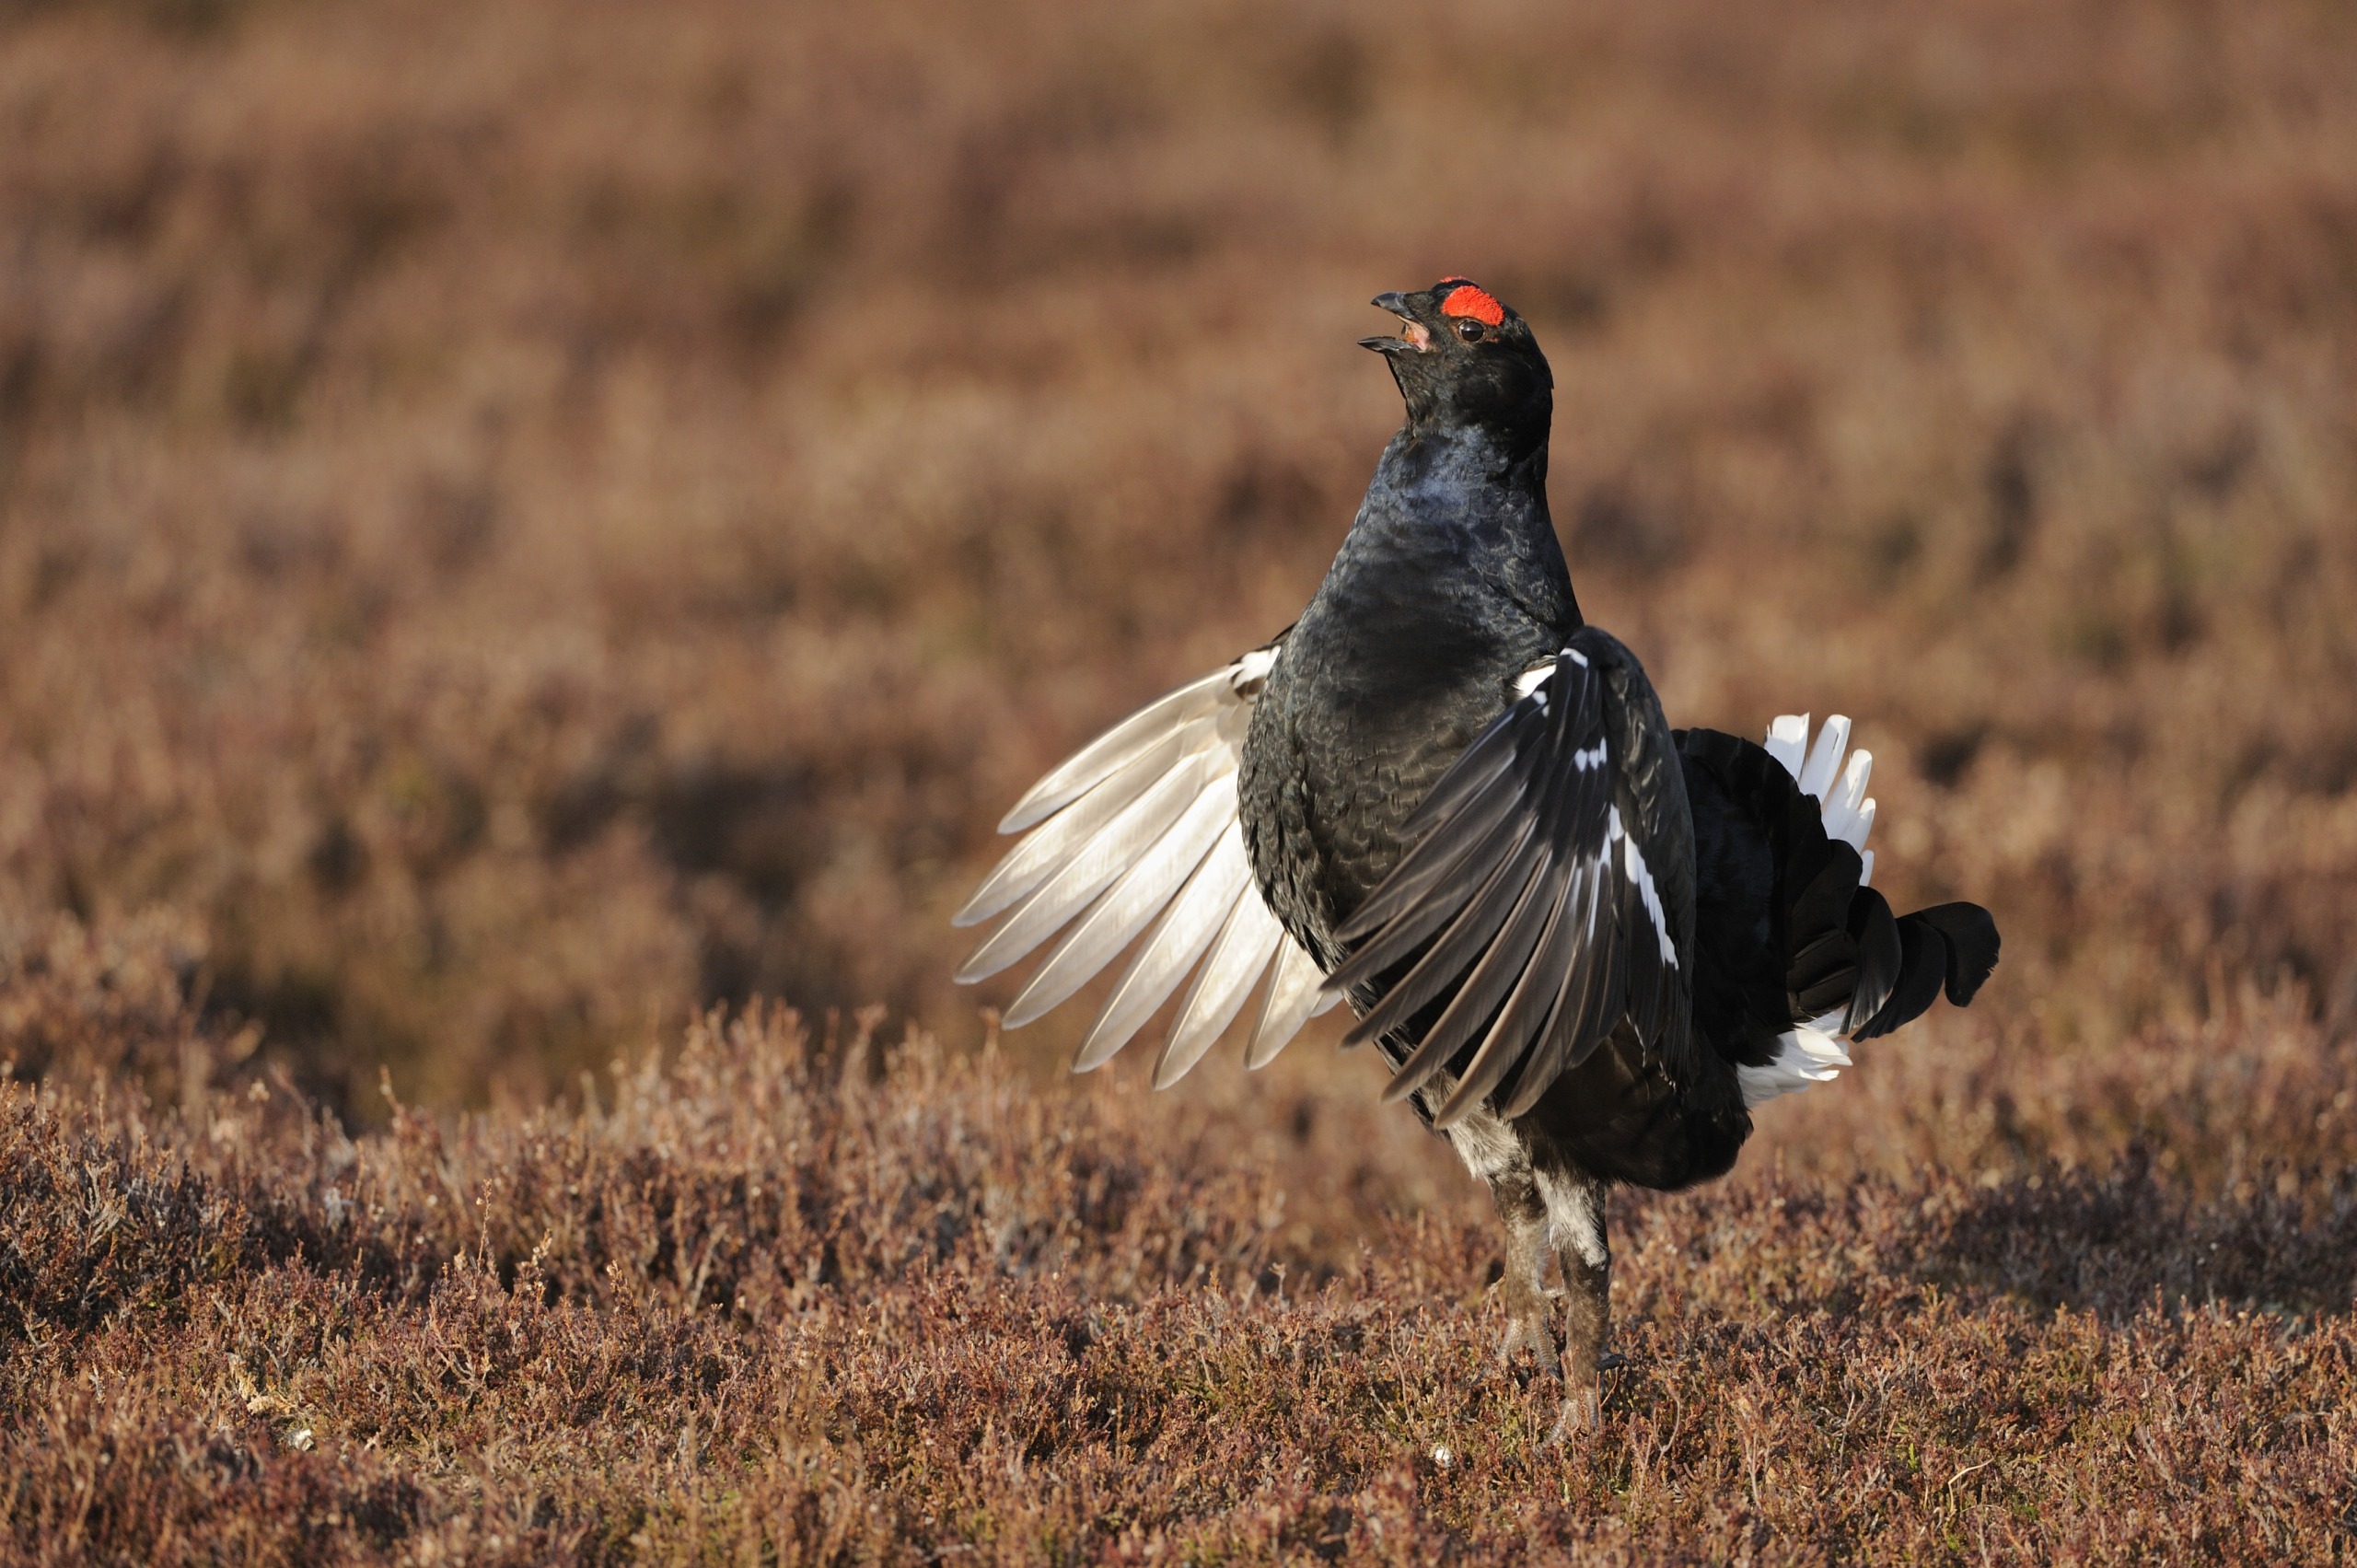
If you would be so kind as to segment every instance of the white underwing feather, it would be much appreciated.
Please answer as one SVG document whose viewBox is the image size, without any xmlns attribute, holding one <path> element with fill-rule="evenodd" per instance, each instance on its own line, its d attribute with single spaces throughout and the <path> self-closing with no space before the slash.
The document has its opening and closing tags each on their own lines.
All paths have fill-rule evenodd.
<svg viewBox="0 0 2357 1568">
<path fill-rule="evenodd" d="M 1109 892 L 1064 938 L 1006 1011 L 1005 1023 L 1010 1028 L 1032 1021 L 1078 990 L 1158 914 L 1173 892 L 1195 868 L 1221 833 L 1236 818 L 1237 809 L 1232 773 L 1223 775 L 1226 788 L 1205 788 L 1186 806 L 1176 822 L 1124 873 Z"/>
<path fill-rule="evenodd" d="M 1182 982 L 1188 982 L 1155 1076 L 1167 1085 L 1201 1059 L 1240 1010 L 1264 974 L 1275 971 L 1251 1044 L 1270 1055 L 1333 999 L 1318 994 L 1319 969 L 1271 916 L 1253 882 L 1237 820 L 1237 772 L 1256 698 L 1282 650 L 1260 648 L 1147 704 L 1051 771 L 1004 818 L 1001 831 L 1026 832 L 953 918 L 960 925 L 1004 918 L 957 974 L 960 983 L 982 980 L 1057 937 L 1040 968 L 1009 1006 L 1004 1022 L 1019 1028 L 1065 1000 L 1146 932 L 1074 1054 L 1074 1071 L 1090 1070 L 1116 1055 Z"/>
<path fill-rule="evenodd" d="M 1000 833 L 1018 833 L 1074 800 L 1117 768 L 1155 746 L 1187 721 L 1216 713 L 1227 685 L 1230 672 L 1223 670 L 1186 684 L 1141 709 L 1050 772 L 1007 813 L 999 825 Z"/>
<path fill-rule="evenodd" d="M 1247 1050 L 1246 1066 L 1256 1072 L 1273 1060 L 1322 1005 L 1340 999 L 1338 995 L 1320 997 L 1322 972 L 1309 953 L 1289 938 L 1280 945 L 1275 970 Z"/>
<path fill-rule="evenodd" d="M 1232 819 L 1132 960 L 1075 1052 L 1073 1071 L 1092 1071 L 1118 1052 L 1175 989 L 1208 947 L 1234 909 L 1250 877 L 1238 826 Z"/>
<path fill-rule="evenodd" d="M 1184 760 L 1117 815 L 1055 874 L 1015 908 L 1005 922 L 978 947 L 954 978 L 968 984 L 997 972 L 1032 950 L 1131 866 L 1185 812 L 1201 792 L 1211 759 L 1201 753 Z"/>
<path fill-rule="evenodd" d="M 1231 914 L 1211 953 L 1197 972 L 1155 1069 L 1155 1086 L 1158 1090 L 1172 1086 L 1197 1063 L 1234 1019 L 1285 935 L 1255 889 L 1246 889 L 1246 895 L 1234 900 Z"/>
<path fill-rule="evenodd" d="M 1190 725 L 1131 760 L 1093 787 L 1083 797 L 1025 837 L 999 864 L 952 919 L 953 926 L 971 926 L 1000 913 L 1070 862 L 1119 811 L 1152 785 L 1178 761 L 1195 726 Z"/>
</svg>

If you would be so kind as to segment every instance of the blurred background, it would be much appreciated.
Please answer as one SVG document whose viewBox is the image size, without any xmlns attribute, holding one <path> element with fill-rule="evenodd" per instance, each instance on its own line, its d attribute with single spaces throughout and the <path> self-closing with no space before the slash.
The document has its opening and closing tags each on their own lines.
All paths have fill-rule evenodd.
<svg viewBox="0 0 2357 1568">
<path fill-rule="evenodd" d="M 427 1105 L 533 1096 L 676 1031 L 693 1006 L 772 994 L 814 1012 L 872 1004 L 967 1048 L 1020 978 L 959 992 L 947 916 L 996 854 L 992 823 L 1044 767 L 1138 703 L 1286 625 L 1320 577 L 1398 412 L 1367 296 L 1468 273 L 1531 319 L 1559 378 L 1551 497 L 1585 610 L 1646 659 L 1674 718 L 1756 735 L 1778 711 L 1849 712 L 1876 759 L 1878 879 L 1900 903 L 1970 896 L 2003 923 L 2005 961 L 1980 1003 L 1890 1045 L 1851 1116 L 1954 1063 L 2057 1096 L 2049 1149 L 2106 1071 L 2131 1132 L 2144 1093 L 2259 1028 L 2343 1085 L 2357 992 L 2357 9 L 2319 0 L 2165 4 L 1767 0 L 1758 4 L 863 4 L 22 0 L 0 6 L 0 1049 L 21 1076 L 131 1018 L 192 1016 L 364 1123 L 383 1118 L 377 1074 Z M 1087 1020 L 1085 1003 L 1006 1042 L 1047 1071 Z"/>
</svg>

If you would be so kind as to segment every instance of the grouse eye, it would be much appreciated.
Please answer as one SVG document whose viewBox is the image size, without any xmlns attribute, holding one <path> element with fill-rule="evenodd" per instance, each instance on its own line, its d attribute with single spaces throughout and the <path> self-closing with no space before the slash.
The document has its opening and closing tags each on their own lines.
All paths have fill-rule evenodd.
<svg viewBox="0 0 2357 1568">
<path fill-rule="evenodd" d="M 1479 321 L 1468 318 L 1459 319 L 1457 324 L 1457 331 L 1461 339 L 1468 342 L 1477 341 L 1483 337 L 1485 330 Z"/>
</svg>

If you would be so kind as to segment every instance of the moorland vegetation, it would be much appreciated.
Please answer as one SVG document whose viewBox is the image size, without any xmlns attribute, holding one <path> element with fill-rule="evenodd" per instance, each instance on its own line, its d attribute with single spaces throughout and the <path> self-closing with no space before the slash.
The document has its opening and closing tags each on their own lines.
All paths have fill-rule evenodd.
<svg viewBox="0 0 2357 1568">
<path fill-rule="evenodd" d="M 30 1562 L 1481 1560 L 2338 1562 L 2357 1551 L 2357 18 L 2316 4 L 1567 6 L 877 4 L 857 7 L 115 0 L 0 11 L 0 1544 Z M 2005 961 L 1970 1013 L 1940 1012 L 1829 1087 L 1770 1107 L 1736 1175 L 1698 1193 L 1616 1199 L 1621 1351 L 1600 1441 L 1541 1452 L 1552 1390 L 1497 1372 L 1487 1201 L 1326 1031 L 1249 1079 L 1225 1051 L 1160 1098 L 1132 1062 L 1074 1086 L 1056 1074 L 1087 1012 L 1000 1038 L 947 979 L 997 813 L 1104 721 L 1282 627 L 1322 572 L 1397 412 L 1364 299 L 1471 273 L 1532 319 L 1558 375 L 1553 502 L 1585 609 L 1643 656 L 1676 719 L 1755 734 L 1779 711 L 1849 712 L 1876 759 L 1878 882 L 1902 905 L 1970 897 L 2003 923 Z"/>
</svg>

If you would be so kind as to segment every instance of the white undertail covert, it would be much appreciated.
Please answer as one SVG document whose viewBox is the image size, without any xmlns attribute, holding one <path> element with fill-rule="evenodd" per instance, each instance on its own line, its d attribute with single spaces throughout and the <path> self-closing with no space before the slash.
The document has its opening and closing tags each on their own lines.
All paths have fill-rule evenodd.
<svg viewBox="0 0 2357 1568">
<path fill-rule="evenodd" d="M 1862 855 L 1861 886 L 1870 882 L 1875 854 L 1864 846 L 1875 815 L 1875 801 L 1864 795 L 1872 767 L 1872 754 L 1862 749 L 1844 758 L 1852 725 L 1846 715 L 1829 715 L 1811 746 L 1809 714 L 1779 715 L 1769 727 L 1764 749 L 1793 775 L 1802 791 L 1818 799 L 1827 835 L 1848 843 Z M 1736 1070 L 1747 1109 L 1834 1078 L 1853 1061 L 1838 1031 L 1845 1009 L 1838 1008 L 1782 1034 L 1778 1057 L 1765 1067 L 1742 1066 Z"/>
</svg>

